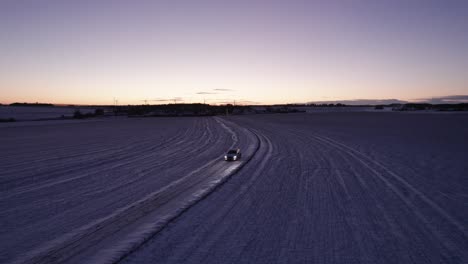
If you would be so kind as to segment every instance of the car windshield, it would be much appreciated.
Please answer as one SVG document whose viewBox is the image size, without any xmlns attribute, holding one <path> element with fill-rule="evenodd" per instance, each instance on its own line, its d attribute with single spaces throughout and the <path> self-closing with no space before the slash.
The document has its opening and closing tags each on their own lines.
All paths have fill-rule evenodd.
<svg viewBox="0 0 468 264">
<path fill-rule="evenodd" d="M 238 152 L 235 150 L 230 150 L 229 149 L 228 154 L 235 154 Z"/>
</svg>

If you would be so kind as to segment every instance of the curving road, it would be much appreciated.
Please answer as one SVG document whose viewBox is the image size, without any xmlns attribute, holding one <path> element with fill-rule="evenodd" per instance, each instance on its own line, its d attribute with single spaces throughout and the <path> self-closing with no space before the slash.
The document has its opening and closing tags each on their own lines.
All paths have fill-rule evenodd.
<svg viewBox="0 0 468 264">
<path fill-rule="evenodd" d="M 249 163 L 207 198 L 194 206 L 134 252 L 125 258 L 122 263 L 468 263 L 468 210 L 468 187 L 466 179 L 468 148 L 468 115 L 418 115 L 391 113 L 326 113 L 322 114 L 272 115 L 230 117 L 229 120 L 254 132 L 260 138 L 260 148 Z"/>
</svg>

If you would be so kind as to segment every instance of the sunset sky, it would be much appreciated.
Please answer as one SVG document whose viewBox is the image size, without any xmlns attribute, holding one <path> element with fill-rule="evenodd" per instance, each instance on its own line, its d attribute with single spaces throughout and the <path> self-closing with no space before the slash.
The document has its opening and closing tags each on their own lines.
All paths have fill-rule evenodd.
<svg viewBox="0 0 468 264">
<path fill-rule="evenodd" d="M 266 0 L 209 1 L 205 0 L 129 1 L 1 0 L 0 8 L 0 103 L 37 102 L 91 104 L 112 104 L 115 97 L 122 104 L 160 103 L 175 99 L 179 102 L 193 103 L 198 102 L 217 103 L 230 102 L 249 103 L 296 103 L 316 101 L 367 99 L 389 99 L 416 100 L 428 98 L 468 94 L 468 1 L 397 0 L 389 1 L 367 0 L 358 1 Z"/>
</svg>

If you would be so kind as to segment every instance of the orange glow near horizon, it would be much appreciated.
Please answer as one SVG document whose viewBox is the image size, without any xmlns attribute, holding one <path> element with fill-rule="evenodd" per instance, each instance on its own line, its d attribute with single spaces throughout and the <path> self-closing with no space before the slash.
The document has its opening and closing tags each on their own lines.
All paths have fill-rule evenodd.
<svg viewBox="0 0 468 264">
<path fill-rule="evenodd" d="M 177 98 L 186 103 L 208 102 L 213 103 L 234 101 L 252 104 L 274 104 L 363 99 L 394 99 L 407 100 L 468 94 L 468 78 L 465 71 L 468 67 L 468 36 L 466 29 L 464 6 L 431 3 L 423 6 L 376 4 L 372 1 L 363 1 L 352 6 L 326 1 L 302 2 L 304 1 L 270 2 L 242 0 L 223 4 L 202 1 L 196 5 L 178 5 L 171 2 L 138 1 L 138 3 L 118 1 L 108 5 L 53 2 L 46 10 L 24 3 L 0 3 L 0 23 L 5 26 L 0 29 L 0 56 L 0 102 L 6 104 L 14 102 L 39 102 L 59 104 L 113 104 L 115 98 L 122 104 L 140 104 L 146 102 L 160 102 Z M 442 17 L 429 16 L 431 10 L 446 10 Z"/>
</svg>

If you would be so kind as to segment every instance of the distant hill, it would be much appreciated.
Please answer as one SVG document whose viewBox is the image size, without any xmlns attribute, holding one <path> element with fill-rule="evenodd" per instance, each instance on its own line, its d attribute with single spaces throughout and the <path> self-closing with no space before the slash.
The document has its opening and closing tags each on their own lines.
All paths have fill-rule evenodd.
<svg viewBox="0 0 468 264">
<path fill-rule="evenodd" d="M 445 96 L 426 98 L 421 98 L 408 101 L 396 99 L 362 99 L 340 100 L 318 101 L 311 101 L 306 104 L 325 105 L 331 105 L 340 104 L 358 106 L 362 106 L 366 105 L 370 106 L 381 105 L 407 104 L 425 104 L 440 105 L 455 104 L 459 104 L 468 103 L 468 95 L 449 95 Z"/>
</svg>

